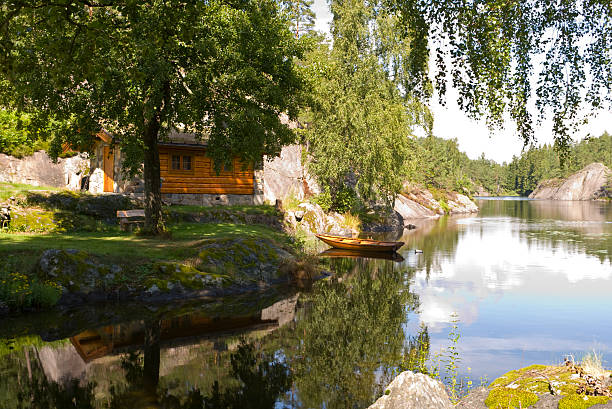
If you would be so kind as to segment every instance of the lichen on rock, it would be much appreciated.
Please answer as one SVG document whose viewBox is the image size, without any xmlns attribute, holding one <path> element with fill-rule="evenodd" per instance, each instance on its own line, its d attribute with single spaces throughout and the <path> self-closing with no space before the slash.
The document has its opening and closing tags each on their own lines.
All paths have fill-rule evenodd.
<svg viewBox="0 0 612 409">
<path fill-rule="evenodd" d="M 199 270 L 226 276 L 237 284 L 249 284 L 259 282 L 269 283 L 281 278 L 281 265 L 293 258 L 291 254 L 271 240 L 266 239 L 240 238 L 228 238 L 207 241 L 200 249 L 198 256 L 200 264 L 195 267 Z"/>
<path fill-rule="evenodd" d="M 570 369 L 574 367 L 557 366 L 533 365 L 528 367 L 511 371 L 498 378 L 489 386 L 490 390 L 489 394 L 485 401 L 485 405 L 489 408 L 528 408 L 537 403 L 543 396 L 550 395 L 560 397 L 558 407 L 568 409 L 584 409 L 600 403 L 606 403 L 611 399 L 607 396 L 594 396 L 577 392 L 587 384 L 587 375 L 575 373 Z"/>
<path fill-rule="evenodd" d="M 116 265 L 108 265 L 97 261 L 96 258 L 83 251 L 69 249 L 63 250 L 51 249 L 43 252 L 35 268 L 35 272 L 41 280 L 54 282 L 62 286 L 64 292 L 69 292 L 88 293 L 102 289 L 111 284 L 117 273 L 121 272 L 122 268 Z"/>
</svg>

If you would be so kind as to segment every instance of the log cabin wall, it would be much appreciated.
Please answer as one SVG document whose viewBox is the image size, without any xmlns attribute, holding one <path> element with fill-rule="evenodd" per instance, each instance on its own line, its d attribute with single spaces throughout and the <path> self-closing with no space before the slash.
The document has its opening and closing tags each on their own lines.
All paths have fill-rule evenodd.
<svg viewBox="0 0 612 409">
<path fill-rule="evenodd" d="M 252 167 L 244 169 L 239 160 L 234 159 L 232 169 L 224 169 L 217 176 L 211 159 L 206 156 L 204 147 L 159 146 L 160 160 L 160 174 L 163 179 L 161 193 L 166 195 L 175 194 L 201 194 L 224 195 L 254 195 L 254 171 Z"/>
</svg>

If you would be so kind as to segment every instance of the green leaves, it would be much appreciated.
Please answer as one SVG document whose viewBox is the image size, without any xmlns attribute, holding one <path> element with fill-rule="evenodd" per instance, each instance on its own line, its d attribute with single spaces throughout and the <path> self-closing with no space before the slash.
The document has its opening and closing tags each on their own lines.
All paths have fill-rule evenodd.
<svg viewBox="0 0 612 409">
<path fill-rule="evenodd" d="M 479 0 L 463 2 L 435 1 L 393 0 L 389 2 L 406 28 L 404 36 L 412 41 L 411 59 L 422 62 L 430 53 L 428 45 L 432 47 L 431 54 L 435 60 L 435 86 L 443 100 L 449 80 L 458 91 L 458 104 L 469 115 L 476 118 L 484 117 L 491 128 L 502 127 L 507 115 L 515 122 L 518 132 L 527 145 L 533 141 L 534 122 L 551 116 L 556 140 L 560 146 L 567 147 L 573 134 L 583 122 L 585 111 L 609 107 L 612 100 L 609 85 L 612 78 L 612 15 L 609 1 L 571 1 L 551 2 L 544 0 L 521 0 L 517 1 Z M 416 64 L 410 74 L 415 84 L 426 84 L 426 64 Z"/>
</svg>

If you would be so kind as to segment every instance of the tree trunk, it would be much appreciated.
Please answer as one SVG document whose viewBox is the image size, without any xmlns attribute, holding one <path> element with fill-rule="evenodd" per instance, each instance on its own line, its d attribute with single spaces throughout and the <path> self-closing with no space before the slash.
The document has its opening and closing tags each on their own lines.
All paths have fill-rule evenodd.
<svg viewBox="0 0 612 409">
<path fill-rule="evenodd" d="M 154 234 L 160 234 L 165 230 L 163 222 L 160 175 L 160 169 L 158 143 L 158 134 L 160 127 L 159 119 L 155 117 L 145 124 L 144 139 L 144 184 L 145 206 L 145 224 L 144 228 L 147 233 Z"/>
</svg>

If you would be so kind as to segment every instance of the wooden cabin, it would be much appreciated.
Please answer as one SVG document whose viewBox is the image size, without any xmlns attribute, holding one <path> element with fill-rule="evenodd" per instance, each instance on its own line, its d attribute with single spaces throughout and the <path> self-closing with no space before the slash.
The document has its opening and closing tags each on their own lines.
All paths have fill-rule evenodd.
<svg viewBox="0 0 612 409">
<path fill-rule="evenodd" d="M 206 154 L 206 143 L 197 139 L 193 134 L 174 132 L 169 136 L 167 141 L 159 143 L 160 175 L 162 179 L 161 190 L 163 200 L 168 203 L 197 205 L 236 204 L 246 205 L 263 203 L 263 169 L 255 169 L 253 165 L 246 165 L 236 158 L 229 167 L 224 166 L 217 175 L 213 162 Z M 117 148 L 113 148 L 112 136 L 105 132 L 100 132 L 92 160 L 88 191 L 95 193 L 109 192 L 133 194 L 137 196 L 144 192 L 144 184 L 141 178 L 127 179 L 122 173 L 122 154 Z"/>
<path fill-rule="evenodd" d="M 235 158 L 231 167 L 222 169 L 219 174 L 215 171 L 213 162 L 206 154 L 206 147 L 183 146 L 175 144 L 162 144 L 159 148 L 161 178 L 163 179 L 161 188 L 162 194 L 223 194 L 252 195 L 254 191 L 254 171 L 252 166 L 245 165 Z"/>
</svg>

